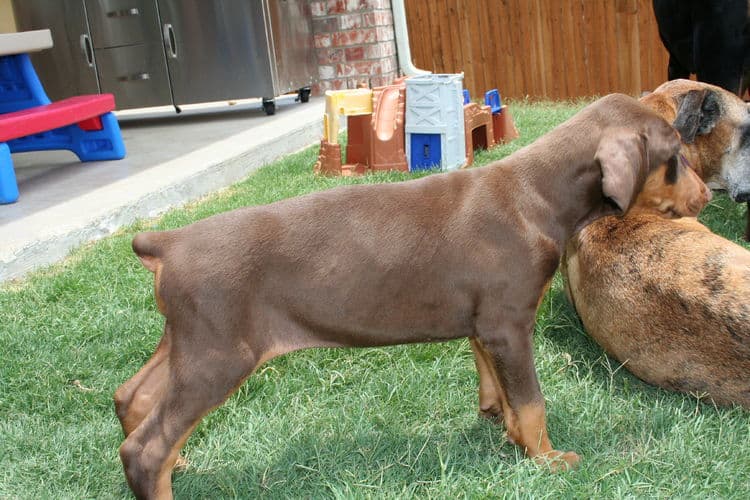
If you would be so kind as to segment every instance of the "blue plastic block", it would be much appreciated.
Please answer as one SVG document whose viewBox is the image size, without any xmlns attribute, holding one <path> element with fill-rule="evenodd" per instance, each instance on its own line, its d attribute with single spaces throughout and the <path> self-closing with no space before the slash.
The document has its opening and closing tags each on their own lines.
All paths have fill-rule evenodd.
<svg viewBox="0 0 750 500">
<path fill-rule="evenodd" d="M 441 160 L 441 139 L 440 134 L 422 134 L 416 133 L 411 135 L 411 141 L 410 148 L 411 152 L 410 163 L 410 170 L 429 170 L 440 166 Z"/>
<path fill-rule="evenodd" d="M 0 113 L 7 113 L 41 105 L 45 105 L 51 102 L 47 96 L 27 54 L 0 57 Z"/>
<path fill-rule="evenodd" d="M 7 204 L 17 201 L 19 194 L 11 156 L 8 146 L 4 143 L 0 143 L 0 204 Z"/>
<path fill-rule="evenodd" d="M 463 92 L 463 104 L 465 105 L 470 103 L 471 102 L 469 90 L 468 89 L 464 89 Z"/>
<path fill-rule="evenodd" d="M 491 108 L 491 113 L 494 114 L 501 112 L 502 107 L 501 98 L 498 89 L 493 89 L 485 93 L 485 104 Z"/>
</svg>

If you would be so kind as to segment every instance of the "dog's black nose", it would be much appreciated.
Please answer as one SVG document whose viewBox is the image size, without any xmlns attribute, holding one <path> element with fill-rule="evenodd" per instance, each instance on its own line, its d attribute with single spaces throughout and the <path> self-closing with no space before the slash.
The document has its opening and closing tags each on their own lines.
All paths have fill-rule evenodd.
<svg viewBox="0 0 750 500">
<path fill-rule="evenodd" d="M 738 192 L 735 198 L 735 202 L 741 203 L 750 201 L 750 191 L 748 191 Z"/>
</svg>

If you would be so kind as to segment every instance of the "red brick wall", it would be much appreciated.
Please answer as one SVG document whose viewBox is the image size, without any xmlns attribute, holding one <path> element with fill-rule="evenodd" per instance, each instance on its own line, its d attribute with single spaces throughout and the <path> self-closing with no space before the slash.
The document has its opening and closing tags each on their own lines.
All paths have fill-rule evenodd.
<svg viewBox="0 0 750 500">
<path fill-rule="evenodd" d="M 392 82 L 398 72 L 392 14 L 390 0 L 311 0 L 314 39 L 319 68 L 319 83 L 313 87 L 313 93 L 322 94 L 325 90 L 355 88 L 365 83 L 371 87 L 386 85 Z"/>
</svg>

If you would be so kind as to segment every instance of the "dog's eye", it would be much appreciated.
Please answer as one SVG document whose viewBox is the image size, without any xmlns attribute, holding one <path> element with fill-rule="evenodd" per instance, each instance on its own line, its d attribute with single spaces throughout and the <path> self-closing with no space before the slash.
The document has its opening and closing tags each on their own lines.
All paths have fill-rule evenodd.
<svg viewBox="0 0 750 500">
<path fill-rule="evenodd" d="M 669 159 L 667 163 L 667 167 L 665 175 L 665 182 L 668 184 L 673 184 L 677 183 L 679 162 L 678 161 L 677 156 L 674 156 Z"/>
</svg>

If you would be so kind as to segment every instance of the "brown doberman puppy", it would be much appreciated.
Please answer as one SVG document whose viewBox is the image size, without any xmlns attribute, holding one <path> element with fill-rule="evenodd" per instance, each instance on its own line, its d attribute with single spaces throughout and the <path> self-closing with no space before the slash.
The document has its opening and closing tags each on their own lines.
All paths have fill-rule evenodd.
<svg viewBox="0 0 750 500">
<path fill-rule="evenodd" d="M 225 400 L 260 365 L 274 357 L 300 349 L 316 347 L 368 347 L 472 337 L 483 376 L 483 394 L 501 405 L 509 438 L 533 458 L 564 469 L 580 460 L 575 453 L 555 451 L 547 436 L 544 399 L 540 391 L 533 360 L 532 335 L 537 306 L 558 265 L 566 241 L 576 231 L 601 216 L 624 213 L 635 198 L 650 172 L 679 151 L 679 135 L 663 118 L 628 96 L 615 94 L 600 99 L 529 146 L 492 165 L 390 184 L 348 186 L 217 215 L 177 230 L 136 234 L 132 246 L 144 265 L 155 274 L 155 296 L 158 307 L 166 319 L 163 337 L 153 356 L 139 372 L 116 391 L 115 404 L 126 438 L 119 450 L 128 483 L 138 498 L 171 498 L 171 473 L 180 449 L 202 417 Z"/>
<path fill-rule="evenodd" d="M 692 217 L 670 220 L 663 218 L 678 215 L 696 215 L 695 206 L 686 212 L 664 203 L 657 184 L 649 197 L 647 185 L 628 214 L 622 218 L 603 218 L 588 226 L 569 242 L 561 269 L 566 278 L 566 291 L 590 336 L 635 375 L 648 382 L 666 388 L 710 397 L 718 404 L 738 404 L 750 409 L 750 252 L 712 233 Z M 733 94 L 714 86 L 685 80 L 666 83 L 642 101 L 673 122 L 683 136 L 682 154 L 705 180 L 726 188 L 733 195 L 750 180 L 750 120 L 745 103 Z"/>
</svg>

